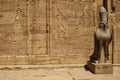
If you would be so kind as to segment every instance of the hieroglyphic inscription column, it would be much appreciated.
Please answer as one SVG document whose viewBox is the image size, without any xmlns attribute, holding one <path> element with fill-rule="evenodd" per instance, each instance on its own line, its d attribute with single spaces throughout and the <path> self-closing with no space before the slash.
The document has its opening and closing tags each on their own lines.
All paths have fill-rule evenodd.
<svg viewBox="0 0 120 80">
<path fill-rule="evenodd" d="M 46 54 L 50 54 L 50 0 L 46 0 Z"/>
<path fill-rule="evenodd" d="M 31 21 L 30 19 L 31 22 L 30 22 L 32 25 L 29 24 L 29 25 L 31 29 L 32 39 L 32 44 L 31 42 L 32 48 L 32 54 L 35 55 L 45 55 L 47 54 L 49 50 L 48 51 L 49 47 L 48 49 L 49 41 L 48 43 L 49 39 L 48 37 L 49 33 L 48 34 L 49 29 L 48 31 L 49 26 L 49 19 L 48 14 L 46 14 L 48 10 L 48 6 L 47 8 L 48 5 L 45 4 L 47 4 L 46 2 L 48 1 L 44 0 L 32 0 L 30 3 L 31 7 L 30 12 Z M 47 23 L 48 25 L 46 25 Z"/>
<path fill-rule="evenodd" d="M 27 55 L 32 54 L 32 41 L 31 28 L 31 18 L 30 9 L 31 5 L 30 7 L 30 1 L 32 0 L 27 0 L 26 5 L 27 8 L 26 9 L 27 13 L 26 11 L 27 19 L 27 54 L 26 52 Z"/>
</svg>

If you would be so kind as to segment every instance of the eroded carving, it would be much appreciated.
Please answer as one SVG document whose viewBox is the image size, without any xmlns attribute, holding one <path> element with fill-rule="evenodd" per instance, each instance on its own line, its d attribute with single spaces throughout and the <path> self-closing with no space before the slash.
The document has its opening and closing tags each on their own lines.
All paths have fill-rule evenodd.
<svg viewBox="0 0 120 80">
<path fill-rule="evenodd" d="M 54 53 L 54 48 L 55 50 L 56 48 L 56 52 L 55 53 L 61 53 L 59 54 L 63 53 L 61 54 L 70 53 L 82 53 L 80 49 L 81 45 L 80 44 L 87 40 L 88 42 L 87 35 L 89 32 L 89 28 L 87 27 L 94 27 L 93 22 L 93 8 L 92 10 L 93 1 L 91 0 L 90 1 L 84 0 L 61 0 L 63 1 L 55 0 L 51 0 L 53 1 L 49 1 L 51 2 L 50 11 L 50 24 L 51 32 L 50 30 L 51 38 L 51 50 L 52 48 L 51 53 L 53 53 Z M 82 47 L 82 49 L 84 49 L 87 47 Z M 65 50 L 62 50 L 63 46 Z M 53 52 L 52 51 L 53 49 Z M 73 51 L 70 51 L 71 50 Z"/>
<path fill-rule="evenodd" d="M 9 39 L 13 41 L 18 41 L 23 39 L 23 34 L 22 21 L 25 16 L 24 12 L 23 11 L 21 6 L 19 4 L 16 9 L 15 15 L 16 14 L 14 21 L 15 19 L 13 26 L 13 32 L 12 32 L 10 37 L 9 35 Z"/>
</svg>

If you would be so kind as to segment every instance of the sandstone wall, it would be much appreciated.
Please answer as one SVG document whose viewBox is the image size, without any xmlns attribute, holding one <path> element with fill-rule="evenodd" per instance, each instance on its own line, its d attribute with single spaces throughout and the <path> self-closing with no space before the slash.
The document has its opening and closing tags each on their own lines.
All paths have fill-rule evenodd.
<svg viewBox="0 0 120 80">
<path fill-rule="evenodd" d="M 120 63 L 120 57 L 119 59 L 120 53 L 120 1 L 119 0 L 115 0 L 113 4 L 114 8 L 115 6 L 115 10 L 112 14 L 111 12 L 110 15 L 111 20 L 110 18 L 111 22 L 111 26 L 113 26 L 114 34 L 114 63 Z"/>
<path fill-rule="evenodd" d="M 98 14 L 99 0 L 47 0 L 0 0 L 0 64 L 65 64 L 74 64 L 76 63 L 85 64 L 94 51 L 94 32 L 98 26 L 99 21 Z M 117 26 L 115 21 L 119 22 L 119 4 L 120 4 L 119 0 L 117 1 L 115 5 L 116 9 L 116 12 L 110 14 L 110 20 L 113 21 L 110 25 L 116 25 L 115 29 L 114 33 L 115 32 L 116 36 L 114 40 L 115 45 L 114 43 L 115 48 L 114 53 L 115 53 L 114 58 L 114 62 L 116 63 L 120 63 L 119 54 L 119 44 L 120 46 L 119 37 L 120 32 L 119 30 L 119 26 L 118 24 Z M 110 52 L 111 50 L 110 54 L 111 56 L 112 55 L 112 44 L 111 42 Z M 110 55 L 110 62 L 112 59 Z"/>
</svg>

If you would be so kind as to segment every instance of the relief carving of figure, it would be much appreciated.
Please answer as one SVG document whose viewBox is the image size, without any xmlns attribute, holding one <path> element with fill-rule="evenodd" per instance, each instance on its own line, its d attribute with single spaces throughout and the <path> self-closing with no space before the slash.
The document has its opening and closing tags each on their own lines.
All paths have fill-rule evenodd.
<svg viewBox="0 0 120 80">
<path fill-rule="evenodd" d="M 14 36 L 13 37 L 14 41 L 21 40 L 23 36 L 22 37 L 23 31 L 22 26 L 21 21 L 22 23 L 22 18 L 25 16 L 23 10 L 22 12 L 22 8 L 19 6 L 17 6 L 16 13 L 15 20 L 13 28 L 13 34 Z"/>
</svg>

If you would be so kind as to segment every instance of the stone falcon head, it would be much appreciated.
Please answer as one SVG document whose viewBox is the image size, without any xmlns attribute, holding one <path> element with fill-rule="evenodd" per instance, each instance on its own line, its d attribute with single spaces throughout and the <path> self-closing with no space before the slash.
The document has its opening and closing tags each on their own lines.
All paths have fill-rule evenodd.
<svg viewBox="0 0 120 80">
<path fill-rule="evenodd" d="M 104 7 L 100 7 L 99 13 L 100 17 L 100 23 L 107 24 L 108 22 L 108 17 L 106 9 Z"/>
</svg>

